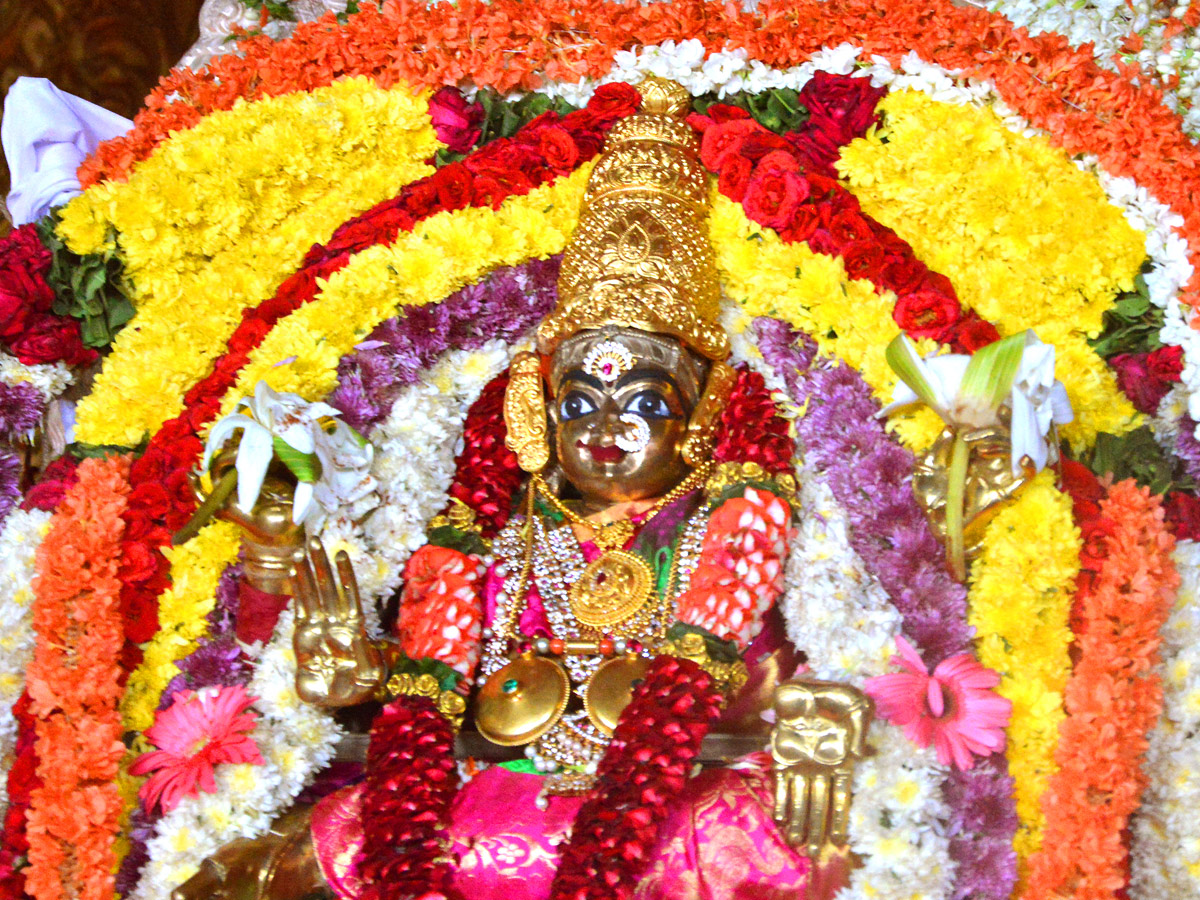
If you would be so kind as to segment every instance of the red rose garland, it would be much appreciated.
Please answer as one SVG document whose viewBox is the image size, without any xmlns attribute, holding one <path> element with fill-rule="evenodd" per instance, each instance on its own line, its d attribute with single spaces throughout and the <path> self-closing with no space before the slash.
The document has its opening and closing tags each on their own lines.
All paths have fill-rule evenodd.
<svg viewBox="0 0 1200 900">
<path fill-rule="evenodd" d="M 26 817 L 34 791 L 42 786 L 42 781 L 37 772 L 39 761 L 36 749 L 36 721 L 31 709 L 32 701 L 25 692 L 14 706 L 13 713 L 17 723 L 18 735 L 14 750 L 14 760 L 7 776 L 8 805 L 3 822 L 3 842 L 0 846 L 0 900 L 26 900 L 25 871 L 22 864 L 29 848 L 26 830 Z"/>
<path fill-rule="evenodd" d="M 720 714 L 721 696 L 710 676 L 693 661 L 664 656 L 655 659 L 619 720 L 612 741 L 599 766 L 599 783 L 578 813 L 570 841 L 564 849 L 550 895 L 552 900 L 614 900 L 631 897 L 654 846 L 658 828 L 684 787 L 707 730 Z"/>
<path fill-rule="evenodd" d="M 366 886 L 362 900 L 409 900 L 434 892 L 452 900 L 459 897 L 453 886 L 454 867 L 443 856 L 441 838 L 459 782 L 453 751 L 455 732 L 427 697 L 403 696 L 385 706 L 372 724 L 363 797 L 364 853 L 360 874 Z"/>
</svg>

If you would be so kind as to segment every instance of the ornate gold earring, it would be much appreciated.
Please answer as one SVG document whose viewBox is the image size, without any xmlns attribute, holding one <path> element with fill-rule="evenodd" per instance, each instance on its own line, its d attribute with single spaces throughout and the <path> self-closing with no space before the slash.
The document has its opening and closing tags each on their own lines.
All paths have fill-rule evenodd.
<svg viewBox="0 0 1200 900">
<path fill-rule="evenodd" d="M 546 413 L 546 402 L 542 385 L 541 358 L 538 354 L 526 351 L 517 355 L 510 366 L 510 378 L 504 397 L 504 418 L 507 429 L 506 446 L 516 454 L 521 469 L 531 473 L 540 472 L 549 462 L 548 431 Z"/>
<path fill-rule="evenodd" d="M 694 468 L 711 459 L 720 418 L 736 381 L 737 372 L 724 361 L 713 362 L 708 375 L 703 393 L 697 403 L 688 424 L 687 434 L 682 447 L 682 456 L 685 463 Z"/>
</svg>

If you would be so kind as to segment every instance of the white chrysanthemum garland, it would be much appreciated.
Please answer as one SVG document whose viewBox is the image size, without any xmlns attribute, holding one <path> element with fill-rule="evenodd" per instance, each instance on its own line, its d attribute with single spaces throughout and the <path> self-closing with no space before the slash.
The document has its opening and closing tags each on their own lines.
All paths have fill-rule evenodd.
<svg viewBox="0 0 1200 900">
<path fill-rule="evenodd" d="M 1200 896 L 1200 831 L 1196 818 L 1196 805 L 1200 792 L 1200 543 L 1180 540 L 1173 556 L 1181 581 L 1175 605 L 1162 631 L 1160 670 L 1163 682 L 1163 710 L 1157 727 L 1151 732 L 1144 765 L 1150 780 L 1142 799 L 1142 807 L 1133 820 L 1130 896 L 1138 900 L 1197 900 Z"/>
<path fill-rule="evenodd" d="M 861 688 L 866 678 L 887 673 L 902 627 L 902 616 L 850 544 L 848 518 L 823 477 L 799 463 L 797 471 L 800 526 L 789 551 L 780 606 L 789 640 L 807 656 L 811 674 L 819 679 L 847 683 Z M 942 793 L 950 769 L 938 763 L 934 749 L 917 747 L 896 727 L 878 718 L 871 725 L 870 742 L 875 754 L 856 764 L 849 831 L 850 845 L 863 863 L 851 872 L 849 886 L 838 894 L 838 900 L 906 900 L 914 896 L 935 900 L 951 896 L 956 868 L 946 832 L 951 813 Z M 725 303 L 721 322 L 730 336 L 734 362 L 745 363 L 762 376 L 780 409 L 796 413 L 780 379 L 749 338 L 748 319 L 734 304 Z"/>
<path fill-rule="evenodd" d="M 48 403 L 62 394 L 74 381 L 74 377 L 69 368 L 62 363 L 44 364 L 25 364 L 15 357 L 0 351 L 0 383 L 9 385 L 30 384 L 36 389 L 44 402 Z"/>
<path fill-rule="evenodd" d="M 360 523 L 344 517 L 332 517 L 320 535 L 330 555 L 344 549 L 353 563 L 370 629 L 378 635 L 378 602 L 386 599 L 399 587 L 405 562 L 412 553 L 426 543 L 428 522 L 446 507 L 468 409 L 477 400 L 487 384 L 507 368 L 514 354 L 527 347 L 524 342 L 509 345 L 494 339 L 476 350 L 449 350 L 417 382 L 401 391 L 385 420 L 369 437 L 376 450 L 372 473 L 378 482 L 376 509 Z"/>
<path fill-rule="evenodd" d="M 133 900 L 168 900 L 172 890 L 196 873 L 202 860 L 233 839 L 259 836 L 267 831 L 273 819 L 287 809 L 315 774 L 330 762 L 343 731 L 330 713 L 300 701 L 295 688 L 296 661 L 292 645 L 294 618 L 290 610 L 281 614 L 272 639 L 262 654 L 247 689 L 260 715 L 251 734 L 266 764 L 225 764 L 216 770 L 217 792 L 187 797 L 157 823 L 154 836 L 147 844 L 148 859 L 136 888 L 128 895 Z"/>
<path fill-rule="evenodd" d="M 17 734 L 17 724 L 12 710 L 25 688 L 26 669 L 32 657 L 34 638 L 32 622 L 33 581 L 36 551 L 49 528 L 50 512 L 14 510 L 4 522 L 0 537 L 0 823 L 7 806 L 7 776 L 12 764 Z"/>
</svg>

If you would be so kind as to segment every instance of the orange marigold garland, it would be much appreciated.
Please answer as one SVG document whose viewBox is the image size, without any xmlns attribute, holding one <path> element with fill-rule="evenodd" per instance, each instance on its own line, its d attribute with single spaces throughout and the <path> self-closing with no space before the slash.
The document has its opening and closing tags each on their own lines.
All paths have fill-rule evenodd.
<svg viewBox="0 0 1200 900">
<path fill-rule="evenodd" d="M 1041 850 L 1030 859 L 1030 876 L 1022 896 L 1026 900 L 1112 898 L 1128 883 L 1128 852 L 1123 833 L 1133 812 L 1137 809 L 1146 780 L 1140 766 L 1150 732 L 1162 708 L 1161 678 L 1155 673 L 1161 629 L 1170 611 L 1179 581 L 1171 556 L 1175 541 L 1165 524 L 1161 501 L 1129 479 L 1110 487 L 1093 523 L 1084 522 L 1086 540 L 1073 618 L 1078 659 L 1063 697 L 1068 716 L 1061 726 L 1056 758 L 1059 769 L 1042 801 L 1047 820 Z"/>
<path fill-rule="evenodd" d="M 33 613 L 37 642 L 27 681 L 36 722 L 38 774 L 43 784 L 33 791 L 28 818 L 29 866 L 26 872 L 26 890 L 37 900 L 109 900 L 114 893 L 114 840 L 118 832 L 122 806 L 115 780 L 124 750 L 117 704 L 120 696 L 118 660 L 123 641 L 118 572 L 124 527 L 122 518 L 129 492 L 129 459 L 115 456 L 106 460 L 88 459 L 79 466 L 77 483 L 66 494 L 37 553 Z"/>
</svg>

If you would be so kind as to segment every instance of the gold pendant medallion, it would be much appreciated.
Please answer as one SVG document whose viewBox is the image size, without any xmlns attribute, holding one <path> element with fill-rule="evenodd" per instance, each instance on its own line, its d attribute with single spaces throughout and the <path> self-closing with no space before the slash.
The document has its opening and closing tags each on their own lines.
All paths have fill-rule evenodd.
<svg viewBox="0 0 1200 900">
<path fill-rule="evenodd" d="M 568 598 L 573 615 L 583 625 L 601 629 L 610 628 L 628 618 L 642 607 L 652 592 L 653 576 L 650 568 L 640 556 L 624 550 L 609 550 L 588 565 L 579 580 L 571 587 Z"/>
<path fill-rule="evenodd" d="M 584 704 L 589 719 L 598 729 L 611 736 L 622 712 L 630 702 L 634 688 L 645 678 L 650 665 L 650 660 L 635 654 L 631 653 L 608 660 L 600 666 L 589 681 Z"/>
<path fill-rule="evenodd" d="M 476 726 L 481 735 L 493 743 L 503 746 L 517 746 L 535 741 L 557 722 L 566 708 L 570 695 L 570 681 L 562 667 L 548 658 L 525 653 L 495 672 L 482 687 L 475 703 Z"/>
</svg>

